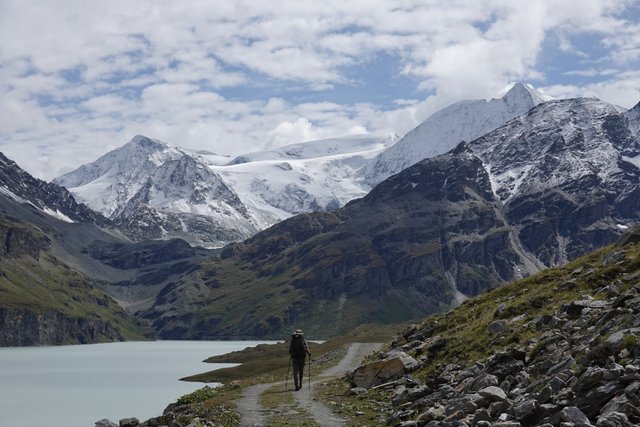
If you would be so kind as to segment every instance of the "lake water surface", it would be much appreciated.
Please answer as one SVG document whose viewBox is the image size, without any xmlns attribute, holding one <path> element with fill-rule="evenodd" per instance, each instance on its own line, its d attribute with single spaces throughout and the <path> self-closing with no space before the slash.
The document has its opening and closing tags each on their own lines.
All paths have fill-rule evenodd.
<svg viewBox="0 0 640 427">
<path fill-rule="evenodd" d="M 232 365 L 202 363 L 205 358 L 257 345 L 264 341 L 157 341 L 153 342 L 132 342 L 51 347 L 0 348 L 0 427 L 93 427 L 96 421 L 107 418 L 117 423 L 121 418 L 136 417 L 142 421 L 161 414 L 166 405 L 175 401 L 178 397 L 202 387 L 204 384 L 179 381 L 182 377 Z"/>
</svg>

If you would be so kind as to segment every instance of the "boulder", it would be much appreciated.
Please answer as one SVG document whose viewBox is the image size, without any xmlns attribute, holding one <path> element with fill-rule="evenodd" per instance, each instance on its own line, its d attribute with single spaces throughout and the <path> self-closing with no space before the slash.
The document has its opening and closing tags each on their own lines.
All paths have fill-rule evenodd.
<svg viewBox="0 0 640 427">
<path fill-rule="evenodd" d="M 417 361 L 403 352 L 394 351 L 389 353 L 387 357 L 381 360 L 374 361 L 360 366 L 351 374 L 350 379 L 353 387 L 361 387 L 368 388 L 400 378 L 416 369 L 419 365 Z"/>
<path fill-rule="evenodd" d="M 95 423 L 95 427 L 118 427 L 118 424 L 107 419 L 103 419 L 101 420 L 100 420 Z"/>
<path fill-rule="evenodd" d="M 604 414 L 599 417 L 596 426 L 599 427 L 632 427 L 635 425 L 630 422 L 628 418 L 625 414 L 617 412 L 609 412 L 611 413 Z"/>
<path fill-rule="evenodd" d="M 508 332 L 509 329 L 506 320 L 496 320 L 489 324 L 487 328 L 488 332 L 492 334 L 500 334 Z"/>
<path fill-rule="evenodd" d="M 533 416 L 538 408 L 539 404 L 535 399 L 529 399 L 517 404 L 513 408 L 514 416 L 517 420 L 521 421 L 528 418 Z"/>
<path fill-rule="evenodd" d="M 499 387 L 495 386 L 489 386 L 482 389 L 478 392 L 481 396 L 492 402 L 497 401 L 502 401 L 506 400 L 507 396 L 503 389 Z"/>
<path fill-rule="evenodd" d="M 564 421 L 576 424 L 587 425 L 591 424 L 589 420 L 585 414 L 578 408 L 574 406 L 570 406 L 562 409 L 561 413 L 561 417 Z"/>
<path fill-rule="evenodd" d="M 132 418 L 125 418 L 120 420 L 119 423 L 119 427 L 137 427 L 140 425 L 140 421 L 136 418 L 134 417 L 130 417 Z"/>
</svg>

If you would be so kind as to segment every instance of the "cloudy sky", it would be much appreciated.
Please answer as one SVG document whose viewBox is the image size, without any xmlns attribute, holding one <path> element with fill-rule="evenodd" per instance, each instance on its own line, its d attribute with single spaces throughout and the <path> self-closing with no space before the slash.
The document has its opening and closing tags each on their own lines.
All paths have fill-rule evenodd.
<svg viewBox="0 0 640 427">
<path fill-rule="evenodd" d="M 34 175 L 49 180 L 126 143 L 138 133 L 182 147 L 232 155 L 315 139 L 362 133 L 402 135 L 435 111 L 461 99 L 498 97 L 515 81 L 527 82 L 552 97 L 593 96 L 629 108 L 640 101 L 640 8 L 638 0 L 309 0 L 171 0 L 0 0 L 0 150 Z"/>
</svg>

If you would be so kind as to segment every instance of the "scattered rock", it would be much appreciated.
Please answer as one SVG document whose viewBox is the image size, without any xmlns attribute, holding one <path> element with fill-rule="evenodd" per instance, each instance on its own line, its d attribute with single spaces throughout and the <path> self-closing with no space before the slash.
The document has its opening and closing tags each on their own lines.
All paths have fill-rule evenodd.
<svg viewBox="0 0 640 427">
<path fill-rule="evenodd" d="M 140 425 L 140 421 L 136 418 L 134 417 L 130 417 L 132 418 L 125 418 L 120 420 L 119 423 L 119 427 L 136 427 Z"/>
<path fill-rule="evenodd" d="M 494 386 L 489 386 L 482 389 L 478 392 L 481 396 L 487 399 L 492 402 L 499 401 L 503 401 L 507 399 L 506 394 L 502 388 Z"/>
</svg>

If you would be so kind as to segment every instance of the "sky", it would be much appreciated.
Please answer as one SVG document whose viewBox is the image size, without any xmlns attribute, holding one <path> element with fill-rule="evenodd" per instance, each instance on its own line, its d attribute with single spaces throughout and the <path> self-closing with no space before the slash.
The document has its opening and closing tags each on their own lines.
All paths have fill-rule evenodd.
<svg viewBox="0 0 640 427">
<path fill-rule="evenodd" d="M 0 151 L 38 178 L 49 180 L 92 161 L 141 134 L 176 146 L 233 156 L 299 142 L 356 134 L 403 135 L 436 111 L 459 100 L 500 97 L 514 82 L 526 82 L 548 95 L 558 97 L 591 96 L 631 109 L 640 99 L 640 0 L 277 0 L 106 0 L 0 0 Z"/>
</svg>

